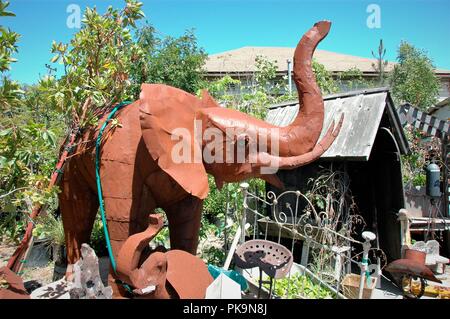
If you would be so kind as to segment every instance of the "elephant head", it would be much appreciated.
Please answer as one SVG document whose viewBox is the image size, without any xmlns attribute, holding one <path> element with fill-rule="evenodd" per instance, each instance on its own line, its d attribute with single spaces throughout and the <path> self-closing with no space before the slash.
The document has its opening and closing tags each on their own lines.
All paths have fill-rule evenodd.
<svg viewBox="0 0 450 319">
<path fill-rule="evenodd" d="M 208 193 L 207 172 L 213 175 L 219 188 L 226 182 L 234 182 L 253 177 L 259 177 L 279 187 L 283 186 L 274 173 L 279 169 L 291 169 L 305 165 L 319 158 L 330 146 L 338 134 L 343 120 L 342 115 L 336 128 L 333 121 L 322 139 L 318 142 L 324 119 L 324 103 L 312 69 L 312 56 L 318 44 L 329 33 L 331 22 L 323 21 L 315 24 L 301 39 L 294 53 L 294 81 L 298 90 L 300 107 L 297 117 L 288 127 L 278 127 L 235 110 L 222 107 L 204 90 L 201 99 L 176 88 L 158 84 L 143 84 L 140 99 L 140 120 L 144 142 L 152 157 L 158 165 L 189 193 L 201 199 L 205 198 Z"/>
<path fill-rule="evenodd" d="M 148 296 L 159 299 L 169 299 L 169 294 L 166 288 L 167 264 L 167 256 L 162 252 L 153 252 L 142 264 L 140 263 L 143 252 L 150 242 L 159 232 L 163 226 L 163 219 L 161 215 L 149 215 L 149 225 L 145 231 L 131 236 L 127 239 L 121 249 L 117 259 L 117 272 L 121 280 L 132 285 L 134 289 L 133 293 L 138 296 Z"/>
</svg>

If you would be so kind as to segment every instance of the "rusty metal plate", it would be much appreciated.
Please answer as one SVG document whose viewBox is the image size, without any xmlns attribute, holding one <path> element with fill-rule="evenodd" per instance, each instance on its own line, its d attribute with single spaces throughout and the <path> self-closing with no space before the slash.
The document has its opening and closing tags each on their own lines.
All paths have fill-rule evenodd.
<svg viewBox="0 0 450 319">
<path fill-rule="evenodd" d="M 0 270 L 0 299 L 29 299 L 30 297 L 27 292 L 24 286 L 22 279 L 8 268 L 3 266 Z"/>
<path fill-rule="evenodd" d="M 210 274 L 205 263 L 199 258 L 181 250 L 172 250 L 166 253 L 168 263 L 167 276 L 167 280 L 172 286 L 177 293 L 180 299 L 204 299 L 205 297 L 207 287 L 213 282 L 213 278 Z"/>
</svg>

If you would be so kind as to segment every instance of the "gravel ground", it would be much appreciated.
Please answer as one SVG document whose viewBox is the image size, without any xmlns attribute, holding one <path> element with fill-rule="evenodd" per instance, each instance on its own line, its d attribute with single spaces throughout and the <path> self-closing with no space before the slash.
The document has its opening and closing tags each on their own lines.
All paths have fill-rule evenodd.
<svg viewBox="0 0 450 319">
<path fill-rule="evenodd" d="M 47 266 L 41 267 L 34 267 L 30 268 L 25 266 L 22 272 L 21 276 L 23 279 L 24 283 L 30 282 L 34 282 L 35 285 L 45 285 L 52 282 L 54 266 L 53 262 L 49 262 Z M 14 252 L 17 246 L 9 244 L 0 243 L 0 267 L 6 266 L 7 263 L 10 257 Z"/>
<path fill-rule="evenodd" d="M 8 260 L 10 257 L 14 252 L 16 248 L 17 247 L 13 245 L 0 243 L 0 268 L 7 265 Z"/>
</svg>

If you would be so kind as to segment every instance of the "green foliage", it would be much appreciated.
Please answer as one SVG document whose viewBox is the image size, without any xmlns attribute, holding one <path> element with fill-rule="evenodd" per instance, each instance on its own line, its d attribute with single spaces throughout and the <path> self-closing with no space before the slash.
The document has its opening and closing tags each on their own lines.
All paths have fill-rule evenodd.
<svg viewBox="0 0 450 319">
<path fill-rule="evenodd" d="M 434 105 L 440 88 L 440 82 L 434 72 L 434 66 L 432 61 L 425 52 L 416 48 L 412 45 L 406 42 L 402 42 L 399 48 L 397 60 L 399 64 L 395 66 L 390 80 L 394 97 L 398 103 L 408 102 L 420 108 L 425 111 L 430 107 Z"/>
<path fill-rule="evenodd" d="M 218 217 L 218 218 L 222 217 L 225 213 L 226 207 L 226 203 L 228 199 L 228 190 L 232 188 L 234 184 L 226 184 L 222 190 L 218 190 L 215 184 L 213 176 L 209 175 L 208 180 L 210 191 L 207 198 L 205 200 L 203 206 L 204 211 L 208 213 Z"/>
<path fill-rule="evenodd" d="M 13 54 L 17 53 L 17 43 L 20 37 L 18 33 L 11 31 L 10 29 L 0 25 L 0 111 L 6 111 L 14 105 L 18 103 L 23 92 L 17 82 L 9 80 L 5 73 L 5 72 L 9 71 L 12 63 L 17 61 L 13 56 Z M 0 0 L 0 17 L 15 17 L 13 13 L 6 10 L 9 5 L 9 1 Z"/>
<path fill-rule="evenodd" d="M 211 246 L 204 249 L 202 249 L 200 258 L 207 264 L 211 264 L 220 267 L 222 267 L 224 263 L 226 256 L 224 249 L 213 246 Z"/>
<path fill-rule="evenodd" d="M 20 36 L 20 35 L 0 25 L 0 34 L 1 32 L 0 41 L 0 72 L 4 72 L 10 69 L 10 64 L 17 61 L 11 55 L 17 52 L 17 46 L 16 44 Z M 14 17 L 15 14 L 6 10 L 9 5 L 9 1 L 0 0 L 0 17 Z"/>
<path fill-rule="evenodd" d="M 107 256 L 108 254 L 105 237 L 104 234 L 103 224 L 100 215 L 98 213 L 94 222 L 89 244 L 91 248 L 93 248 L 96 253 L 96 255 L 100 257 L 103 256 Z"/>
<path fill-rule="evenodd" d="M 134 85 L 133 90 L 135 97 L 138 98 L 140 90 L 141 83 L 164 83 L 179 88 L 188 92 L 195 92 L 199 89 L 203 82 L 203 72 L 202 67 L 207 57 L 203 49 L 198 46 L 196 37 L 193 30 L 188 30 L 180 38 L 175 38 L 170 36 L 162 37 L 158 36 L 156 31 L 152 26 L 148 24 L 137 30 L 137 45 L 143 53 L 143 57 L 135 62 L 130 69 L 130 77 Z"/>
<path fill-rule="evenodd" d="M 120 11 L 109 6 L 105 14 L 100 15 L 95 8 L 87 8 L 84 14 L 80 31 L 76 33 L 70 43 L 66 44 L 53 42 L 51 51 L 54 55 L 51 62 L 58 62 L 64 66 L 65 74 L 58 80 L 49 79 L 47 94 L 56 107 L 66 115 L 77 127 L 84 128 L 96 124 L 101 110 L 121 101 L 128 100 L 131 96 L 131 83 L 128 77 L 128 72 L 136 62 L 143 58 L 144 52 L 133 40 L 131 29 L 135 29 L 135 22 L 145 15 L 141 12 L 142 3 L 134 0 L 126 0 L 126 6 Z"/>
<path fill-rule="evenodd" d="M 57 189 L 47 189 L 50 175 L 54 167 L 56 154 L 56 147 L 62 132 L 60 118 L 53 112 L 47 109 L 47 101 L 43 101 L 40 97 L 40 85 L 21 89 L 18 84 L 4 77 L 0 86 L 0 109 L 2 113 L 0 120 L 0 231 L 12 240 L 18 240 L 22 233 L 23 227 L 27 222 L 27 215 L 35 204 L 47 203 L 51 206 L 55 204 L 55 196 Z M 10 63 L 16 61 L 10 56 L 17 51 L 16 42 L 20 35 L 1 27 L 0 50 L 1 72 L 8 70 Z M 0 1 L 0 16 L 14 16 L 5 10 L 9 3 Z"/>
<path fill-rule="evenodd" d="M 294 96 L 286 95 L 287 89 L 286 79 L 276 80 L 276 63 L 261 56 L 256 57 L 256 70 L 251 80 L 248 84 L 244 84 L 240 81 L 227 76 L 212 82 L 204 82 L 202 88 L 208 90 L 212 96 L 216 98 L 223 106 L 243 112 L 259 119 L 265 119 L 267 112 L 267 106 L 276 103 L 287 100 L 291 100 L 295 98 Z M 231 94 L 231 88 L 235 88 L 236 94 Z M 201 90 L 197 90 L 197 95 L 199 95 Z"/>
<path fill-rule="evenodd" d="M 207 90 L 210 95 L 216 99 L 219 99 L 224 102 L 229 102 L 233 101 L 234 96 L 230 92 L 232 87 L 241 86 L 241 81 L 236 79 L 231 78 L 229 75 L 223 77 L 214 81 L 208 82 L 203 83 L 203 88 Z M 197 90 L 197 95 L 200 95 L 202 90 Z"/>
<path fill-rule="evenodd" d="M 426 176 L 425 169 L 428 164 L 433 160 L 438 163 L 442 163 L 441 152 L 441 145 L 438 138 L 427 138 L 425 134 L 419 130 L 411 126 L 404 127 L 405 134 L 408 141 L 411 152 L 410 154 L 402 156 L 402 174 L 405 185 L 414 186 L 426 186 Z"/>
<path fill-rule="evenodd" d="M 289 299 L 332 299 L 334 295 L 330 290 L 323 286 L 315 283 L 307 276 L 299 273 L 296 273 L 288 277 L 278 280 L 276 280 L 274 286 L 274 292 L 276 296 L 283 297 L 287 297 L 289 291 Z M 262 285 L 267 289 L 269 289 L 269 284 L 266 283 Z"/>
<path fill-rule="evenodd" d="M 40 215 L 36 221 L 36 225 L 33 231 L 33 236 L 38 239 L 49 239 L 51 244 L 56 244 L 61 246 L 65 245 L 65 238 L 63 224 L 61 219 L 56 217 L 52 214 L 43 214 L 45 215 Z"/>
<path fill-rule="evenodd" d="M 158 246 L 160 245 L 166 247 L 166 248 L 170 246 L 169 231 L 168 227 L 164 227 L 164 228 L 160 230 L 160 231 L 151 242 Z"/>
<path fill-rule="evenodd" d="M 412 45 L 406 42 L 402 42 L 399 48 L 397 59 L 399 63 L 394 69 L 390 79 L 393 94 L 395 101 L 399 104 L 407 102 L 425 111 L 434 105 L 439 92 L 440 82 L 434 72 L 434 67 L 432 62 L 425 52 L 416 48 Z M 403 177 L 405 183 L 413 186 L 425 186 L 425 175 L 424 168 L 428 160 L 429 148 L 432 144 L 434 148 L 438 148 L 435 142 L 429 143 L 421 143 L 424 137 L 423 133 L 412 127 L 404 129 L 407 138 L 411 149 L 411 154 L 402 156 L 403 168 Z M 439 162 L 440 159 L 440 153 L 438 150 L 436 158 Z"/>
<path fill-rule="evenodd" d="M 15 105 L 10 108 L 0 120 L 0 194 L 10 195 L 0 197 L 0 206 L 4 212 L 7 206 L 7 212 L 11 214 L 17 211 L 29 211 L 33 205 L 54 202 L 57 189 L 47 189 L 49 178 L 54 168 L 56 160 L 58 144 L 64 132 L 60 125 L 61 119 L 57 114 L 51 111 L 46 111 L 46 104 L 37 97 L 39 93 L 39 86 L 26 88 L 24 97 Z"/>
<path fill-rule="evenodd" d="M 341 89 L 345 88 L 344 90 L 346 91 L 350 91 L 369 87 L 373 85 L 373 84 L 368 81 L 364 79 L 362 71 L 355 67 L 354 67 L 340 73 L 339 74 L 337 78 L 337 81 Z"/>
<path fill-rule="evenodd" d="M 313 60 L 312 65 L 313 71 L 316 77 L 316 81 L 318 85 L 321 90 L 323 95 L 335 93 L 339 90 L 331 74 L 325 67 L 323 64 L 321 64 L 315 60 Z"/>
<path fill-rule="evenodd" d="M 275 63 L 267 59 L 262 56 L 257 56 L 255 60 L 256 71 L 254 77 L 255 84 L 254 88 L 259 88 L 264 91 L 270 89 L 272 82 L 276 77 L 277 68 Z"/>
</svg>

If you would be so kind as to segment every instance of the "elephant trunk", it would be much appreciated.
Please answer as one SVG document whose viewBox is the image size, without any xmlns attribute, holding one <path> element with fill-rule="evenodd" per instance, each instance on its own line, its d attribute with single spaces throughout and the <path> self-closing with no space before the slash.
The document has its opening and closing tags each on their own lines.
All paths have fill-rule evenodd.
<svg viewBox="0 0 450 319">
<path fill-rule="evenodd" d="M 293 74 L 299 97 L 300 108 L 296 118 L 289 126 L 280 128 L 280 137 L 279 146 L 280 156 L 296 156 L 310 152 L 316 144 L 322 130 L 324 115 L 324 104 L 320 89 L 317 84 L 312 67 L 312 58 L 317 45 L 325 38 L 329 31 L 332 23 L 328 21 L 322 21 L 315 24 L 301 39 L 296 48 L 294 55 L 294 63 Z"/>
<path fill-rule="evenodd" d="M 278 156 L 272 155 L 268 153 L 259 153 L 258 158 L 257 165 L 261 167 L 263 166 L 268 167 L 266 166 L 272 167 L 278 169 L 293 169 L 302 166 L 306 165 L 318 159 L 332 144 L 339 133 L 343 122 L 344 117 L 343 113 L 335 129 L 335 123 L 333 121 L 324 137 L 323 137 L 321 141 L 316 144 L 312 150 L 303 154 L 291 156 Z"/>
</svg>

